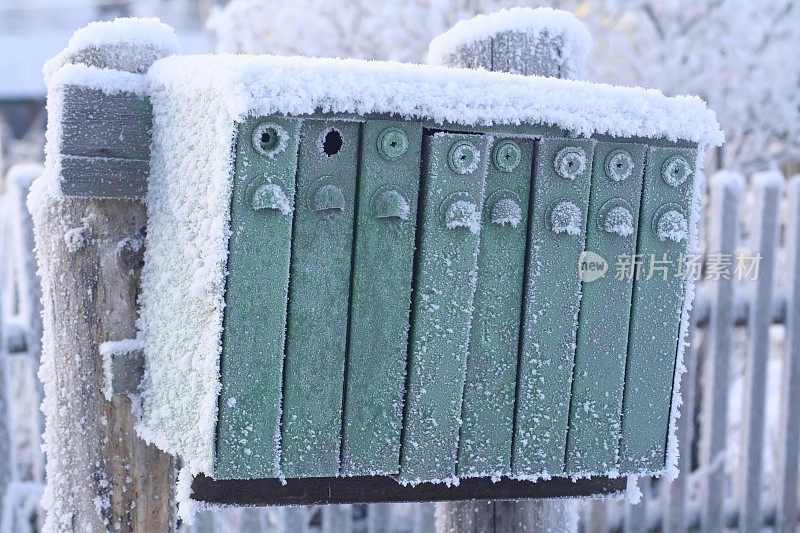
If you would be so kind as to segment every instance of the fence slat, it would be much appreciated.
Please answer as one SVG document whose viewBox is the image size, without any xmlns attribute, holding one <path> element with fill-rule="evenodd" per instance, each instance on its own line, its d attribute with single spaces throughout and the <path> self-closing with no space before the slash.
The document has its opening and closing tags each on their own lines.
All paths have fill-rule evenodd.
<svg viewBox="0 0 800 533">
<path fill-rule="evenodd" d="M 712 304 L 709 327 L 710 339 L 703 397 L 704 403 L 703 438 L 705 450 L 705 467 L 707 471 L 702 502 L 702 531 L 720 531 L 722 527 L 722 515 L 724 498 L 726 493 L 725 464 L 727 421 L 729 355 L 731 351 L 734 301 L 732 279 L 721 279 L 712 281 Z M 711 207 L 710 211 L 711 227 L 708 236 L 711 253 L 735 254 L 739 223 L 738 213 L 744 181 L 740 174 L 721 172 L 713 176 L 710 182 Z"/>
<path fill-rule="evenodd" d="M 7 365 L 6 357 L 4 315 L 3 302 L 0 298 L 0 531 L 7 531 L 7 523 L 10 518 L 4 514 L 6 510 L 5 502 L 14 467 L 9 418 L 8 386 L 6 373 Z M 6 228 L 5 219 L 0 219 L 0 293 L 5 289 L 4 279 L 5 244 Z"/>
<path fill-rule="evenodd" d="M 641 477 L 638 482 L 641 492 L 641 499 L 637 504 L 632 505 L 626 501 L 625 506 L 623 529 L 624 533 L 644 533 L 648 530 L 647 525 L 647 515 L 649 502 L 651 494 L 651 488 L 652 478 L 648 477 Z"/>
<path fill-rule="evenodd" d="M 695 318 L 693 315 L 687 335 L 688 344 L 684 352 L 684 364 L 686 371 L 682 378 L 681 389 L 682 404 L 680 409 L 681 417 L 677 420 L 676 435 L 680 448 L 678 461 L 679 477 L 664 487 L 662 498 L 662 533 L 681 532 L 686 531 L 687 499 L 687 488 L 691 472 L 692 454 L 692 443 L 694 439 L 694 424 L 695 392 L 697 373 L 697 354 L 694 343 L 694 336 L 696 332 Z"/>
<path fill-rule="evenodd" d="M 743 399 L 745 411 L 745 424 L 742 449 L 744 453 L 741 462 L 739 496 L 739 530 L 744 533 L 759 530 L 762 486 L 762 475 L 764 436 L 764 420 L 766 405 L 766 382 L 770 347 L 769 332 L 772 316 L 772 299 L 777 242 L 778 212 L 783 182 L 782 175 L 777 170 L 753 175 L 753 181 L 756 198 L 754 227 L 756 232 L 755 249 L 760 256 L 758 275 L 753 285 L 754 292 L 750 309 L 747 358 Z"/>
<path fill-rule="evenodd" d="M 798 463 L 800 459 L 800 419 L 796 411 L 796 406 L 800 405 L 800 174 L 791 179 L 788 192 L 788 209 L 786 242 L 787 266 L 789 274 L 788 285 L 785 351 L 785 358 L 781 424 L 783 440 L 780 444 L 782 461 L 779 472 L 780 477 L 778 501 L 777 532 L 794 532 L 798 514 Z"/>
</svg>

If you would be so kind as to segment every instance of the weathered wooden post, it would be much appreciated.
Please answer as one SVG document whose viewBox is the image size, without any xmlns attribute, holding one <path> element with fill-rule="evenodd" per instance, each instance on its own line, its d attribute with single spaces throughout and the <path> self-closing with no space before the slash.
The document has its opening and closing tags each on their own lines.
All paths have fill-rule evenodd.
<svg viewBox="0 0 800 533">
<path fill-rule="evenodd" d="M 480 16 L 460 22 L 451 29 L 433 40 L 430 47 L 428 62 L 453 67 L 480 69 L 518 74 L 574 79 L 582 78 L 591 40 L 590 35 L 581 22 L 570 13 L 548 9 L 516 9 Z M 465 502 L 439 503 L 436 509 L 438 531 L 572 531 L 577 530 L 577 520 L 574 514 L 574 502 L 567 500 L 533 500 L 529 501 Z"/>
<path fill-rule="evenodd" d="M 47 512 L 46 529 L 62 531 L 171 531 L 174 527 L 171 496 L 173 472 L 172 458 L 137 437 L 130 397 L 116 393 L 110 401 L 104 395 L 104 375 L 100 344 L 136 337 L 137 301 L 146 219 L 145 206 L 137 201 L 111 198 L 103 184 L 121 182 L 121 190 L 136 184 L 125 172 L 147 167 L 146 154 L 138 154 L 139 160 L 114 157 L 128 139 L 110 136 L 117 125 L 114 118 L 90 112 L 82 117 L 75 109 L 93 110 L 92 100 L 124 95 L 127 86 L 157 58 L 171 53 L 176 40 L 171 29 L 154 21 L 121 21 L 112 23 L 95 23 L 76 33 L 67 49 L 49 64 L 47 171 L 33 186 L 29 202 L 35 226 L 35 239 L 44 300 L 42 375 L 44 381 L 46 422 L 44 445 L 47 456 L 47 485 L 43 504 Z M 58 182 L 69 174 L 87 186 L 81 191 L 59 189 Z M 64 83 L 71 72 L 73 82 L 98 82 L 98 86 L 89 89 Z"/>
<path fill-rule="evenodd" d="M 8 417 L 9 409 L 7 398 L 8 384 L 6 378 L 6 346 L 3 303 L 0 297 L 0 532 L 5 530 L 8 517 L 4 516 L 5 504 L 8 488 L 11 481 L 13 465 L 11 454 L 12 448 Z M 5 227 L 0 224 L 0 261 L 4 259 L 5 250 Z M 3 276 L 5 270 L 0 267 L 0 290 L 5 288 Z"/>
</svg>

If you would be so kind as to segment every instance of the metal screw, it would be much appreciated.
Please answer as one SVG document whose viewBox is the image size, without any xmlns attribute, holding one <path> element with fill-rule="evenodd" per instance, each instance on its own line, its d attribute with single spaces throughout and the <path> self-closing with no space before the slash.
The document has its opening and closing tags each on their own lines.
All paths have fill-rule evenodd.
<svg viewBox="0 0 800 533">
<path fill-rule="evenodd" d="M 449 166 L 456 172 L 460 174 L 468 174 L 474 172 L 477 168 L 480 161 L 480 152 L 474 145 L 466 141 L 457 141 L 451 148 L 448 157 Z"/>
<path fill-rule="evenodd" d="M 494 151 L 493 160 L 494 163 L 497 168 L 505 172 L 511 172 L 518 166 L 521 160 L 521 151 L 518 145 L 514 141 L 506 140 L 499 143 Z"/>
<path fill-rule="evenodd" d="M 398 159 L 407 151 L 408 145 L 408 140 L 406 135 L 401 129 L 394 127 L 390 127 L 383 130 L 379 135 L 377 141 L 377 146 L 378 152 L 385 160 L 394 160 Z"/>
</svg>

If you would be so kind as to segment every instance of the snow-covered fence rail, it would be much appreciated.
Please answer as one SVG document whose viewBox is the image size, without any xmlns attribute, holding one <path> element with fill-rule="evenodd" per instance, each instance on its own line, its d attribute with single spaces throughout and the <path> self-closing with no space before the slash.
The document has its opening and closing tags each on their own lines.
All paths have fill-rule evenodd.
<svg viewBox="0 0 800 533">
<path fill-rule="evenodd" d="M 685 354 L 681 417 L 676 428 L 680 447 L 680 476 L 671 483 L 641 478 L 642 501 L 634 506 L 624 502 L 595 502 L 584 507 L 582 517 L 588 531 L 682 531 L 690 529 L 712 532 L 728 527 L 751 532 L 763 527 L 774 527 L 779 531 L 795 531 L 800 519 L 798 504 L 798 458 L 800 454 L 800 422 L 797 415 L 800 394 L 800 175 L 790 179 L 784 195 L 784 179 L 777 171 L 752 175 L 747 188 L 743 176 L 725 172 L 710 178 L 703 269 L 698 271 L 700 286 L 688 338 L 690 345 Z"/>
</svg>

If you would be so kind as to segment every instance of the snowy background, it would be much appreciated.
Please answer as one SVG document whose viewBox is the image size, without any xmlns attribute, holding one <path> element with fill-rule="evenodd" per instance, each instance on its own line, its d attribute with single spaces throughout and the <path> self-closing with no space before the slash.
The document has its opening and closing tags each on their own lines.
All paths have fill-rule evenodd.
<svg viewBox="0 0 800 533">
<path fill-rule="evenodd" d="M 210 51 L 346 57 L 425 62 L 429 41 L 461 19 L 515 5 L 548 6 L 569 10 L 584 22 L 595 40 L 585 75 L 588 80 L 658 88 L 668 95 L 698 94 L 715 110 L 727 140 L 723 148 L 709 152 L 706 165 L 708 175 L 720 170 L 740 172 L 747 178 L 757 171 L 774 170 L 787 179 L 800 171 L 800 2 L 789 0 L 754 2 L 747 0 L 630 0 L 523 2 L 488 0 L 406 0 L 398 3 L 373 0 L 234 0 L 226 4 L 205 0 L 159 0 L 100 2 L 85 0 L 0 0 L 0 192 L 6 193 L 0 210 L 9 224 L 6 235 L 13 234 L 22 217 L 14 209 L 7 169 L 20 163 L 42 163 L 45 124 L 42 64 L 64 47 L 73 31 L 90 21 L 121 16 L 157 16 L 177 30 L 183 54 Z M 36 506 L 42 480 L 42 456 L 36 451 L 38 420 L 33 416 L 39 395 L 34 366 L 19 358 L 8 357 L 6 389 L 0 399 L 0 410 L 8 400 L 15 439 L 14 458 L 20 496 L 13 502 L 20 514 L 31 517 L 30 530 L 37 530 Z M 786 353 L 784 325 L 774 325 L 770 332 L 764 460 L 764 489 L 768 503 L 775 494 L 781 455 L 781 386 Z M 743 387 L 748 350 L 747 328 L 742 326 L 729 331 L 733 344 L 730 363 L 727 472 L 731 504 L 735 507 L 741 468 L 741 426 L 747 401 Z M 254 530 L 288 522 L 290 513 L 303 515 L 301 521 L 317 528 L 332 521 L 331 510 L 314 509 L 285 511 L 226 511 L 199 521 L 196 531 Z M 431 528 L 431 506 L 405 506 L 345 507 L 354 529 L 417 531 Z M 623 517 L 638 512 L 621 504 L 584 505 L 586 527 L 618 527 Z M 756 198 L 750 189 L 743 197 L 739 248 L 752 252 Z M 695 484 L 688 488 L 696 494 L 704 472 L 699 435 L 683 450 L 692 457 Z M 3 262 L 25 264 L 25 242 L 7 238 Z M 779 253 L 777 296 L 788 294 L 785 254 Z M 696 335 L 697 356 L 702 362 L 709 347 L 706 333 Z M 693 417 L 699 429 L 703 418 L 699 401 Z M 24 182 L 35 170 L 28 166 L 18 179 Z M 651 504 L 649 513 L 654 524 L 659 514 Z M 664 491 L 655 484 L 650 492 L 655 496 Z M 751 287 L 742 287 L 740 293 L 747 296 Z M 702 395 L 702 379 L 698 380 L 698 393 Z M 781 221 L 788 221 L 785 206 Z"/>
</svg>

